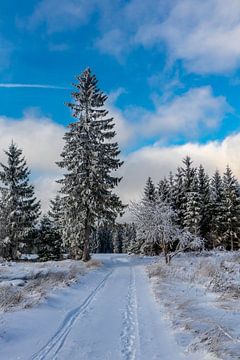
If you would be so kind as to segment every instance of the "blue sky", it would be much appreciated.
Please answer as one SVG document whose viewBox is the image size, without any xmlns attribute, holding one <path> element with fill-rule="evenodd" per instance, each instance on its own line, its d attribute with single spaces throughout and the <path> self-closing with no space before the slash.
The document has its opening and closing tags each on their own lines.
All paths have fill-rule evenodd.
<svg viewBox="0 0 240 360">
<path fill-rule="evenodd" d="M 58 156 L 62 143 L 57 137 L 63 134 L 64 128 L 71 120 L 70 112 L 63 104 L 70 99 L 71 87 L 74 77 L 90 66 L 99 80 L 99 87 L 109 95 L 108 109 L 116 119 L 119 141 L 126 164 L 123 170 L 125 178 L 121 191 L 126 200 L 139 191 L 146 177 L 151 174 L 156 180 L 174 168 L 186 152 L 194 157 L 196 164 L 202 161 L 210 172 L 217 168 L 223 170 L 227 162 L 232 166 L 237 176 L 240 176 L 236 155 L 240 146 L 240 0 L 232 0 L 228 3 L 221 0 L 131 0 L 127 1 L 115 0 L 33 0 L 19 1 L 10 0 L 0 2 L 0 140 L 4 148 L 12 136 L 24 150 L 35 175 L 37 187 L 41 198 L 49 187 L 48 183 L 57 173 L 53 160 Z M 56 191 L 53 184 L 50 191 Z"/>
</svg>

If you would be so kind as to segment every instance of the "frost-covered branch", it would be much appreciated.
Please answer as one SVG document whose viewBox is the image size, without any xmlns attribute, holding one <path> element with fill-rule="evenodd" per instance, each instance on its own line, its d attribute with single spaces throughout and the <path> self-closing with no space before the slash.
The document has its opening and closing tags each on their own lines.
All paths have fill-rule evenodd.
<svg viewBox="0 0 240 360">
<path fill-rule="evenodd" d="M 196 237 L 188 231 L 180 228 L 176 223 L 177 215 L 175 211 L 166 203 L 159 200 L 154 201 L 144 201 L 144 200 L 138 203 L 132 203 L 130 208 L 132 215 L 133 215 L 137 230 L 137 236 L 139 240 L 144 240 L 144 244 L 158 245 L 165 257 L 167 263 L 169 263 L 172 257 L 183 250 L 201 248 L 203 245 L 203 241 L 200 237 Z"/>
</svg>

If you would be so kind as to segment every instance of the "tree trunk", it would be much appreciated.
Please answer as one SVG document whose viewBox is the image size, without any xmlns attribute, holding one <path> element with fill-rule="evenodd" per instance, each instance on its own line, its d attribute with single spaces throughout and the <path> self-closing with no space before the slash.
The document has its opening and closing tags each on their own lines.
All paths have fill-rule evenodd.
<svg viewBox="0 0 240 360">
<path fill-rule="evenodd" d="M 90 256 L 89 248 L 90 232 L 91 234 L 88 218 L 89 217 L 87 213 L 85 224 L 84 235 L 84 246 L 82 260 L 85 262 L 89 261 L 91 257 Z"/>
</svg>

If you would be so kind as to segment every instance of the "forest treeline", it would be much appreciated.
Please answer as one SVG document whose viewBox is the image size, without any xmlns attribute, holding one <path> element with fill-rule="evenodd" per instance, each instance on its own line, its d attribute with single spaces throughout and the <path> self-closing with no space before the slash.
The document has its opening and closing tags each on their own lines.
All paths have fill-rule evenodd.
<svg viewBox="0 0 240 360">
<path fill-rule="evenodd" d="M 63 171 L 63 178 L 56 180 L 60 185 L 59 193 L 50 202 L 50 210 L 45 214 L 41 214 L 41 203 L 35 198 L 34 188 L 30 181 L 30 172 L 21 149 L 13 141 L 5 152 L 7 161 L 0 164 L 0 257 L 9 260 L 17 260 L 25 253 L 37 253 L 41 260 L 57 260 L 66 257 L 88 261 L 92 252 L 117 252 L 155 255 L 164 252 L 167 260 L 170 253 L 187 250 L 222 248 L 228 250 L 236 250 L 240 248 L 240 186 L 228 165 L 222 177 L 218 170 L 210 177 L 201 164 L 197 169 L 188 155 L 175 172 L 162 179 L 155 185 L 149 176 L 143 190 L 143 198 L 129 206 L 132 219 L 129 223 L 122 223 L 118 220 L 127 208 L 113 191 L 122 179 L 113 173 L 121 167 L 122 162 L 119 158 L 120 150 L 115 140 L 114 119 L 108 116 L 108 112 L 104 107 L 107 97 L 98 87 L 96 78 L 88 67 L 77 79 L 75 90 L 72 94 L 73 102 L 66 105 L 71 109 L 74 121 L 69 124 L 64 139 L 64 145 L 58 165 Z"/>
</svg>

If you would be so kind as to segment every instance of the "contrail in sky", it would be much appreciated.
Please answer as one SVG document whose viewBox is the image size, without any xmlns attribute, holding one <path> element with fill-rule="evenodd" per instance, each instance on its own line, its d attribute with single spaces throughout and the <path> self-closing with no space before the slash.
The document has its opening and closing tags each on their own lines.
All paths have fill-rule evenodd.
<svg viewBox="0 0 240 360">
<path fill-rule="evenodd" d="M 66 90 L 69 88 L 59 86 L 43 84 L 31 84 L 13 83 L 0 83 L 0 88 L 36 88 L 51 89 L 55 89 Z"/>
</svg>

